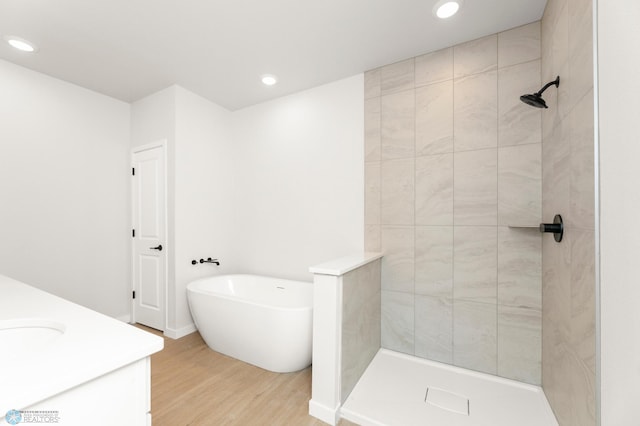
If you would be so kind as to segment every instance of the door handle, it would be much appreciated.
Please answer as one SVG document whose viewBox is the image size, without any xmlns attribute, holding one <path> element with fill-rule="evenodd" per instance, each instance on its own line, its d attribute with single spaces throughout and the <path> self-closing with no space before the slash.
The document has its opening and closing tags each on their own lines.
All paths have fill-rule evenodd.
<svg viewBox="0 0 640 426">
<path fill-rule="evenodd" d="M 162 251 L 163 248 L 162 245 L 158 245 L 157 247 L 150 247 L 150 249 L 155 250 Z"/>
</svg>

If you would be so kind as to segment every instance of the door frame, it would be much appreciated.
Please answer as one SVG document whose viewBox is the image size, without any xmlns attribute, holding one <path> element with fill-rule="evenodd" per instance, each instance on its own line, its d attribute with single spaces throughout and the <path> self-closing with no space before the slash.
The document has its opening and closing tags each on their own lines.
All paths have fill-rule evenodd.
<svg viewBox="0 0 640 426">
<path fill-rule="evenodd" d="M 168 304 L 169 299 L 168 282 L 169 273 L 168 268 L 168 261 L 170 250 L 169 244 L 168 223 L 168 192 L 167 143 L 167 139 L 161 139 L 156 141 L 142 145 L 133 147 L 130 153 L 130 160 L 131 168 L 134 168 L 134 156 L 138 153 L 157 148 L 162 148 L 162 152 L 161 161 L 163 162 L 164 174 L 163 185 L 164 205 L 163 207 L 165 220 L 164 221 L 165 246 L 167 251 L 164 260 L 164 326 L 163 333 L 166 332 L 168 321 Z M 134 271 L 135 253 L 134 238 L 132 237 L 130 241 L 130 296 L 130 301 L 131 323 L 135 325 L 136 321 L 135 299 L 133 299 L 132 294 L 135 289 L 135 280 Z M 134 229 L 134 202 L 135 204 L 134 182 L 131 178 L 130 183 L 130 229 Z"/>
</svg>

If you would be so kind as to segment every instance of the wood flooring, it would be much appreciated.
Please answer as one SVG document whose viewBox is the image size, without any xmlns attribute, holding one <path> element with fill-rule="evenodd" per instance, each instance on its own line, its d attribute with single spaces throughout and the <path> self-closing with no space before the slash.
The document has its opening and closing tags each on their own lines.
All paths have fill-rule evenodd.
<svg viewBox="0 0 640 426">
<path fill-rule="evenodd" d="M 165 338 L 165 349 L 152 356 L 152 379 L 151 402 L 153 426 L 266 425 L 321 426 L 326 424 L 308 415 L 308 402 L 311 396 L 311 367 L 298 372 L 285 374 L 273 373 L 215 352 L 206 345 L 198 333 L 196 332 L 176 340 Z M 162 336 L 160 332 L 137 324 L 140 329 Z M 342 419 L 340 426 L 355 425 Z"/>
</svg>

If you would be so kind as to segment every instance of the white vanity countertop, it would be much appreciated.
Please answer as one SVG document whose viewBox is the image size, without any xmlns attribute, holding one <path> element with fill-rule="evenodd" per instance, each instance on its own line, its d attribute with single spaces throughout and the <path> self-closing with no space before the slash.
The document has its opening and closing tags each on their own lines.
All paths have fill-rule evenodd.
<svg viewBox="0 0 640 426">
<path fill-rule="evenodd" d="M 10 338 L 0 340 L 0 417 L 11 409 L 20 410 L 146 357 L 163 349 L 164 341 L 161 337 L 145 332 L 130 325 L 101 314 L 7 277 L 0 274 L 0 324 L 19 319 L 34 319 L 51 321 L 64 324 L 65 332 L 47 346 L 19 357 L 13 356 Z"/>
</svg>

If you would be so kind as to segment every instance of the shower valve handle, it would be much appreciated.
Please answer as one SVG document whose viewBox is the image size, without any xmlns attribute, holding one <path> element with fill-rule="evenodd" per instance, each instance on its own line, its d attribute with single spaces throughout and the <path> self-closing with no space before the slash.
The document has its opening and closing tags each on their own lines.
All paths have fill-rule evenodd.
<svg viewBox="0 0 640 426">
<path fill-rule="evenodd" d="M 562 240 L 564 229 L 563 224 L 563 220 L 560 214 L 555 215 L 553 223 L 540 223 L 539 228 L 540 232 L 545 233 L 554 233 L 554 238 L 556 242 L 560 242 Z"/>
<path fill-rule="evenodd" d="M 541 223 L 540 226 L 540 232 L 547 233 L 554 233 L 561 232 L 562 230 L 562 225 L 553 223 L 552 224 L 546 223 Z"/>
<path fill-rule="evenodd" d="M 162 251 L 163 248 L 162 245 L 158 245 L 157 247 L 150 247 L 150 249 L 155 250 Z"/>
</svg>

